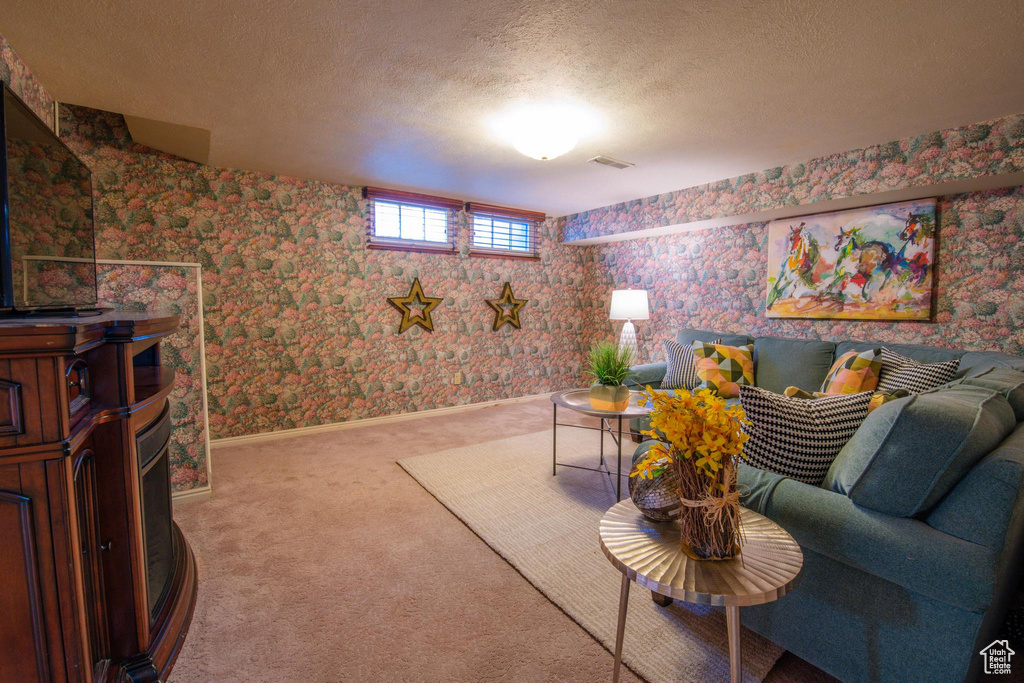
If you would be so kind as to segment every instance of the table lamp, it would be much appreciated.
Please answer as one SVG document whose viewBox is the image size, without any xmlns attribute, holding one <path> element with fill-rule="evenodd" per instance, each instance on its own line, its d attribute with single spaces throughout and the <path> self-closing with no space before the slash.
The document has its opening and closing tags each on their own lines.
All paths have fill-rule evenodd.
<svg viewBox="0 0 1024 683">
<path fill-rule="evenodd" d="M 610 320 L 625 320 L 620 336 L 619 343 L 620 349 L 631 348 L 635 360 L 637 356 L 637 340 L 633 320 L 649 320 L 648 294 L 646 290 L 624 289 L 626 290 L 614 290 L 612 294 L 610 313 Z"/>
</svg>

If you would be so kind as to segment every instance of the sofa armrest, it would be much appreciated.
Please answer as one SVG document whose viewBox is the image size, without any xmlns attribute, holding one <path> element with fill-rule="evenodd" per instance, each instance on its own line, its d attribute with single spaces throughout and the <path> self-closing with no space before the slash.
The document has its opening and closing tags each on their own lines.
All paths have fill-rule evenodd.
<svg viewBox="0 0 1024 683">
<path fill-rule="evenodd" d="M 739 481 L 743 505 L 768 517 L 787 530 L 801 546 L 927 597 L 974 612 L 984 612 L 994 597 L 998 554 L 993 549 L 954 537 L 915 519 L 895 517 L 857 506 L 844 495 L 741 464 Z"/>
<path fill-rule="evenodd" d="M 631 373 L 625 384 L 633 389 L 642 389 L 649 385 L 656 389 L 660 387 L 661 382 L 667 371 L 667 362 L 657 362 L 653 363 L 636 365 L 630 368 Z"/>
</svg>

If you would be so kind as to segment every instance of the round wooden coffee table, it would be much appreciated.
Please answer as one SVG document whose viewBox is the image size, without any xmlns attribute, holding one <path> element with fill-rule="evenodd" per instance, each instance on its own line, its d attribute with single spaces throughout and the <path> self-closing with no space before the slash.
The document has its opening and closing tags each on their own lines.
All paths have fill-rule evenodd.
<svg viewBox="0 0 1024 683">
<path fill-rule="evenodd" d="M 600 521 L 600 547 L 611 562 L 622 574 L 615 651 L 613 680 L 618 682 L 630 580 L 666 598 L 725 607 L 730 657 L 731 680 L 735 683 L 741 682 L 740 622 L 739 607 L 772 602 L 788 592 L 795 586 L 803 564 L 802 551 L 791 535 L 771 520 L 751 510 L 741 508 L 741 553 L 731 560 L 699 561 L 690 558 L 681 550 L 679 522 L 653 522 L 644 517 L 628 498 L 611 507 Z"/>
</svg>

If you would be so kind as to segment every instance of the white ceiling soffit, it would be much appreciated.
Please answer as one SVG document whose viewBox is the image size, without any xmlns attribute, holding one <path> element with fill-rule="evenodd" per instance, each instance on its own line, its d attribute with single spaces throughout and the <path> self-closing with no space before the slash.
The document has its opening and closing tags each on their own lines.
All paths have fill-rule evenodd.
<svg viewBox="0 0 1024 683">
<path fill-rule="evenodd" d="M 715 217 L 710 219 L 663 226 L 563 242 L 564 244 L 584 246 L 726 227 L 730 227 L 855 208 L 972 192 L 982 192 L 997 189 L 1024 185 L 1024 172 L 1015 172 L 964 179 L 898 189 L 884 192 L 833 199 L 798 205 L 785 206 L 756 212 Z"/>
<path fill-rule="evenodd" d="M 1024 3 L 1017 0 L 895 2 L 891 0 L 750 2 L 737 0 L 669 1 L 480 0 L 476 2 L 373 0 L 182 0 L 142 3 L 119 0 L 5 0 L 0 30 L 57 100 L 210 130 L 210 164 L 360 185 L 370 184 L 544 211 L 556 216 L 656 194 L 878 143 L 1024 111 Z M 565 156 L 545 162 L 528 159 L 492 135 L 488 122 L 517 102 L 564 100 L 590 108 L 601 127 Z M 637 163 L 621 171 L 586 162 L 598 154 Z"/>
<path fill-rule="evenodd" d="M 205 164 L 209 164 L 210 148 L 210 130 L 204 129 L 134 116 L 125 115 L 125 121 L 134 142 L 190 160 Z"/>
</svg>

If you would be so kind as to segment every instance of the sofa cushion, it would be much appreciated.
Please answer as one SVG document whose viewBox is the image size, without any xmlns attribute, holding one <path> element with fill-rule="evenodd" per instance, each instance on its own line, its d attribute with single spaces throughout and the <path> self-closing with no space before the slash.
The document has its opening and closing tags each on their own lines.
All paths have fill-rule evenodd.
<svg viewBox="0 0 1024 683">
<path fill-rule="evenodd" d="M 967 376 L 973 376 L 992 368 L 999 368 L 1014 369 L 1024 371 L 1024 357 L 993 351 L 968 351 L 961 357 L 960 370 Z"/>
<path fill-rule="evenodd" d="M 959 359 L 965 354 L 965 350 L 953 349 L 914 344 L 901 344 L 878 341 L 867 341 L 845 340 L 836 343 L 836 356 L 841 355 L 851 350 L 863 350 L 868 348 L 883 347 L 922 363 L 935 363 Z"/>
<path fill-rule="evenodd" d="M 723 398 L 731 398 L 739 396 L 739 386 L 753 384 L 754 380 L 753 349 L 752 345 L 739 346 L 705 343 L 696 340 L 692 345 L 697 375 L 701 381 L 695 389 L 710 389 Z"/>
<path fill-rule="evenodd" d="M 982 387 L 994 390 L 1006 397 L 1012 409 L 1018 422 L 1024 421 L 1024 372 L 1016 370 L 998 367 L 992 367 L 976 375 L 957 380 L 956 383 Z"/>
<path fill-rule="evenodd" d="M 846 494 L 853 502 L 873 510 L 900 517 L 916 516 L 930 509 L 957 484 L 967 471 L 985 455 L 994 449 L 1017 425 L 1007 399 L 992 390 L 968 385 L 954 385 L 886 403 L 872 412 L 834 460 L 823 484 L 834 491 Z"/>
<path fill-rule="evenodd" d="M 862 352 L 850 351 L 838 357 L 833 364 L 821 386 L 821 393 L 832 395 L 858 393 L 865 391 L 872 391 L 876 389 L 881 368 L 881 362 L 877 359 L 880 349 L 870 349 Z"/>
<path fill-rule="evenodd" d="M 1024 485 L 1024 425 L 1020 425 L 995 449 L 974 466 L 955 487 L 923 520 L 930 526 L 953 536 L 1000 551 L 1008 540 L 1017 500 Z"/>
<path fill-rule="evenodd" d="M 653 363 L 636 365 L 631 367 L 631 374 L 627 379 L 626 384 L 632 388 L 644 388 L 649 385 L 655 388 L 659 388 L 667 370 L 667 364 L 664 362 Z"/>
<path fill-rule="evenodd" d="M 708 331 L 692 329 L 681 329 L 677 334 L 676 341 L 681 344 L 690 345 L 695 341 L 700 341 L 706 343 L 712 343 L 717 340 L 721 340 L 719 343 L 732 346 L 742 346 L 753 343 L 753 339 L 745 334 L 732 334 L 712 331 Z"/>
<path fill-rule="evenodd" d="M 686 345 L 670 340 L 666 340 L 664 346 L 666 354 L 667 368 L 662 383 L 662 389 L 692 389 L 702 382 L 697 373 L 692 345 Z M 716 339 L 711 344 L 721 344 L 721 339 Z"/>
<path fill-rule="evenodd" d="M 749 439 L 743 447 L 747 462 L 752 466 L 785 475 L 797 480 L 814 485 L 820 484 L 833 460 L 867 416 L 871 392 L 830 396 L 810 400 L 783 396 L 758 387 L 740 386 L 739 390 L 741 404 L 748 423 L 742 426 Z"/>
<path fill-rule="evenodd" d="M 819 390 L 833 362 L 833 354 L 835 346 L 832 342 L 774 337 L 759 337 L 754 340 L 755 385 L 781 395 L 787 386 L 793 385 L 807 391 L 815 391 Z"/>
<path fill-rule="evenodd" d="M 893 351 L 886 347 L 882 347 L 879 359 L 882 367 L 878 383 L 878 390 L 888 392 L 903 389 L 918 393 L 943 385 L 954 379 L 959 365 L 959 359 L 927 364 L 922 363 Z"/>
<path fill-rule="evenodd" d="M 917 519 L 887 516 L 856 505 L 845 496 L 739 463 L 738 484 L 743 505 L 770 518 L 791 534 L 804 550 L 814 551 L 888 581 L 907 590 L 962 609 L 983 612 L 991 605 L 995 591 L 997 550 L 949 535 Z M 835 590 L 841 594 L 843 586 L 835 585 Z"/>
</svg>

